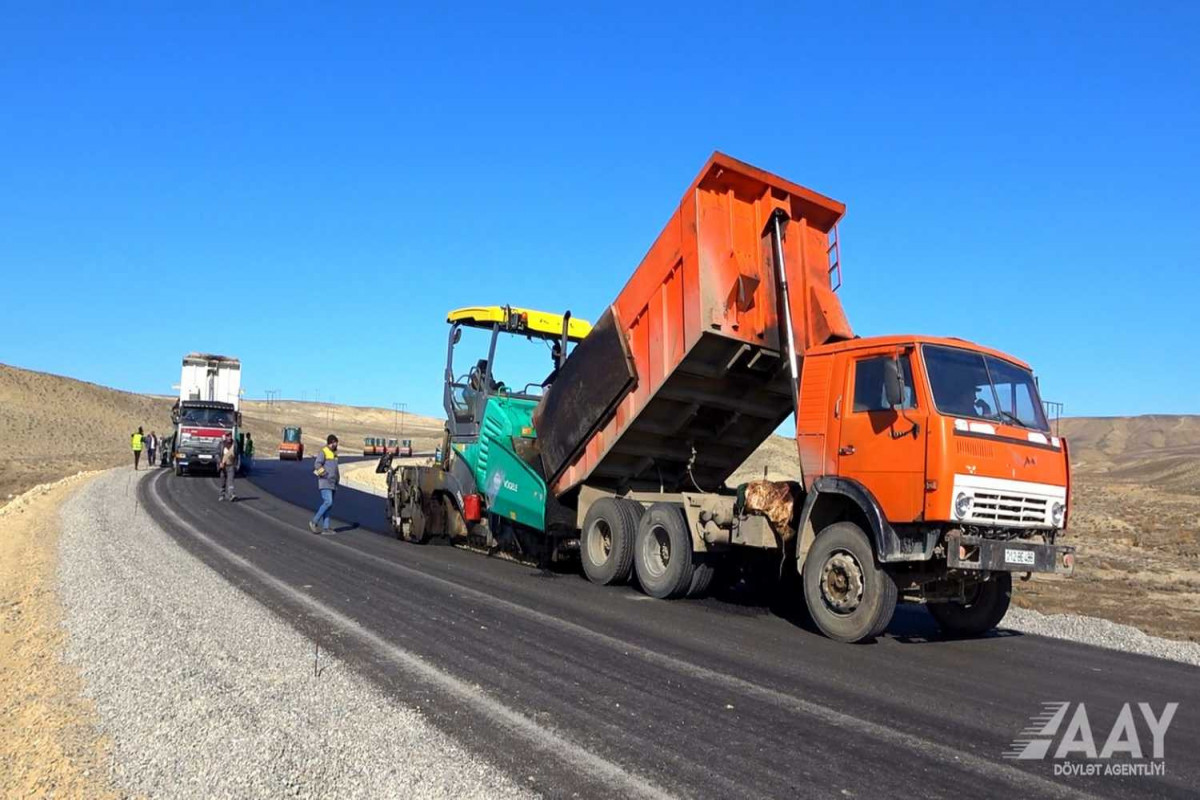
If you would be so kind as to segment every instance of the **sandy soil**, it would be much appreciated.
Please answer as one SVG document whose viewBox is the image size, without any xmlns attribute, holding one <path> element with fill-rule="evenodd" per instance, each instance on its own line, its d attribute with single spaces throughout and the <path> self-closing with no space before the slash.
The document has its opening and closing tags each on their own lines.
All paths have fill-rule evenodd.
<svg viewBox="0 0 1200 800">
<path fill-rule="evenodd" d="M 387 496 L 387 488 L 386 475 L 375 472 L 377 460 L 372 459 L 364 462 L 344 465 L 341 468 L 341 478 L 343 485 L 380 496 Z M 393 464 L 416 465 L 428 465 L 433 463 L 432 458 L 426 457 L 394 459 Z"/>
<path fill-rule="evenodd" d="M 60 626 L 61 611 L 54 592 L 58 529 L 58 507 L 87 477 L 80 475 L 24 493 L 0 509 L 0 681 L 0 797 L 39 796 L 104 798 L 117 796 L 109 782 L 108 743 L 96 731 L 94 708 L 81 697 L 82 682 L 76 672 L 61 660 L 64 633 Z"/>
</svg>

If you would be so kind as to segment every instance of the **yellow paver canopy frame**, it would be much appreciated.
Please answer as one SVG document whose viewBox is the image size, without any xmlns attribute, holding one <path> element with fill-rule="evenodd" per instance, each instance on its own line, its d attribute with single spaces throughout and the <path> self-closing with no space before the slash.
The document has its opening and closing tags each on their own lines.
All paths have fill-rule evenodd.
<svg viewBox="0 0 1200 800">
<path fill-rule="evenodd" d="M 545 339 L 556 340 L 562 336 L 564 315 L 510 306 L 461 307 L 447 314 L 447 322 L 472 327 L 490 329 L 496 324 L 500 325 L 501 330 Z M 579 342 L 591 332 L 591 322 L 571 316 L 568 323 L 568 339 L 573 342 Z"/>
</svg>

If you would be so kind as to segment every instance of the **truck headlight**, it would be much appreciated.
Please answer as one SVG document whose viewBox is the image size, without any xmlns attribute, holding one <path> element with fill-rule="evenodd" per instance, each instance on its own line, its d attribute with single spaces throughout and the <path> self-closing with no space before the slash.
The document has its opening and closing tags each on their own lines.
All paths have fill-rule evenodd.
<svg viewBox="0 0 1200 800">
<path fill-rule="evenodd" d="M 1054 502 L 1051 508 L 1051 518 L 1052 524 L 1056 527 L 1061 527 L 1063 523 L 1065 514 L 1065 507 L 1064 503 Z"/>
<path fill-rule="evenodd" d="M 973 504 L 973 497 L 965 493 L 961 492 L 957 494 L 954 503 L 954 512 L 956 517 L 963 518 L 967 516 Z"/>
</svg>

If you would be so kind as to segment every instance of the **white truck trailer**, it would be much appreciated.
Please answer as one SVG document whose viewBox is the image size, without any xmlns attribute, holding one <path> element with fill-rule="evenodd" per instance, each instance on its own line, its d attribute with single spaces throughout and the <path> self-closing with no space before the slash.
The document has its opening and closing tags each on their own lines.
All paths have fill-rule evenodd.
<svg viewBox="0 0 1200 800">
<path fill-rule="evenodd" d="M 240 411 L 241 381 L 241 364 L 239 358 L 194 352 L 183 358 L 178 400 L 172 412 L 175 431 L 171 455 L 172 465 L 177 476 L 197 471 L 213 471 L 217 469 L 220 444 L 226 433 L 233 433 L 240 455 L 243 436 Z M 243 470 L 239 455 L 238 472 Z"/>
</svg>

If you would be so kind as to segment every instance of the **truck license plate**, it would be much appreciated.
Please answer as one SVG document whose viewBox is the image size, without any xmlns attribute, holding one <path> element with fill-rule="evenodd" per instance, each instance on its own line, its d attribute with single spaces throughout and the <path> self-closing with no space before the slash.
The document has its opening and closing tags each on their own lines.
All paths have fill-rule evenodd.
<svg viewBox="0 0 1200 800">
<path fill-rule="evenodd" d="M 1005 561 L 1010 564 L 1035 565 L 1035 554 L 1033 550 L 1015 549 L 1009 549 L 1005 548 Z"/>
</svg>

